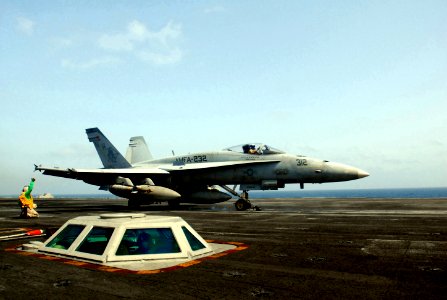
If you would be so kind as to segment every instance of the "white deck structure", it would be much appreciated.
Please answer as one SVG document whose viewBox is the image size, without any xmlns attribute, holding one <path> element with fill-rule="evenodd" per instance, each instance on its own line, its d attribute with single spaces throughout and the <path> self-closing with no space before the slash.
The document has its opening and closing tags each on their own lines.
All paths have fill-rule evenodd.
<svg viewBox="0 0 447 300">
<path fill-rule="evenodd" d="M 98 216 L 85 216 L 72 219 L 68 221 L 44 243 L 36 243 L 23 245 L 22 249 L 28 251 L 54 256 L 94 263 L 112 267 L 136 271 L 141 270 L 155 270 L 171 267 L 204 257 L 236 248 L 234 245 L 208 243 L 187 223 L 180 217 L 157 216 L 141 214 L 119 213 L 121 214 L 105 214 Z"/>
</svg>

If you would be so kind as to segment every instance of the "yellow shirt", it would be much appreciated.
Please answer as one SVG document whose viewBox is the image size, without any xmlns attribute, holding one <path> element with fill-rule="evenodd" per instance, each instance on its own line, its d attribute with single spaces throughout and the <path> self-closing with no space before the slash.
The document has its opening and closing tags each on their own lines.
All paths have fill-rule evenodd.
<svg viewBox="0 0 447 300">
<path fill-rule="evenodd" d="M 32 195 L 30 195 L 30 199 L 26 198 L 25 193 L 26 192 L 22 192 L 20 196 L 19 195 L 19 199 L 22 205 L 22 207 L 26 207 L 33 208 L 34 202 L 33 204 L 33 199 Z"/>
</svg>

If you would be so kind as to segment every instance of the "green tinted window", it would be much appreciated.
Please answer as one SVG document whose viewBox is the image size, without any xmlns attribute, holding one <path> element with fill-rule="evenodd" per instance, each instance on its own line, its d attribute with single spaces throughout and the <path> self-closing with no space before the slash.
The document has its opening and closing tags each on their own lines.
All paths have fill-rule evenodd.
<svg viewBox="0 0 447 300">
<path fill-rule="evenodd" d="M 89 233 L 84 239 L 80 245 L 75 251 L 98 255 L 102 255 L 113 233 L 114 228 L 102 227 L 93 227 Z"/>
<path fill-rule="evenodd" d="M 128 255 L 157 254 L 176 253 L 181 252 L 177 242 L 170 228 L 148 228 L 146 229 L 127 229 L 118 247 L 116 254 L 117 256 Z"/>
<path fill-rule="evenodd" d="M 193 251 L 199 250 L 205 248 L 205 245 L 203 245 L 186 227 L 182 226 L 182 229 Z"/>
<path fill-rule="evenodd" d="M 68 249 L 74 241 L 83 230 L 86 227 L 83 225 L 67 225 L 61 232 L 48 243 L 46 247 L 48 247 L 60 249 Z"/>
</svg>

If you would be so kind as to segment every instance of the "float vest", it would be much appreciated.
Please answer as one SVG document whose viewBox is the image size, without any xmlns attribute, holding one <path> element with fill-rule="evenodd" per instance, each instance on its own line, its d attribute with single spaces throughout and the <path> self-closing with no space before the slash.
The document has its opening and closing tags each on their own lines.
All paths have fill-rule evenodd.
<svg viewBox="0 0 447 300">
<path fill-rule="evenodd" d="M 19 195 L 19 199 L 21 203 L 22 207 L 26 207 L 33 208 L 33 199 L 32 195 L 30 195 L 30 199 L 26 198 L 25 193 L 26 192 L 22 192 L 20 196 Z"/>
</svg>

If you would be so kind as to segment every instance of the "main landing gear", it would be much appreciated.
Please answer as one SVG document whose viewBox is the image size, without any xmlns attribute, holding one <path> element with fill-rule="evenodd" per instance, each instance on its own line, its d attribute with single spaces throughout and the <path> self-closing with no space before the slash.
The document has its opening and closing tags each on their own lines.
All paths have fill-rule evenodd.
<svg viewBox="0 0 447 300">
<path fill-rule="evenodd" d="M 249 199 L 248 191 L 244 190 L 241 194 L 238 194 L 235 190 L 236 186 L 232 189 L 224 185 L 221 185 L 222 188 L 227 191 L 233 195 L 238 197 L 239 199 L 234 203 L 236 210 L 240 211 L 244 211 L 248 209 L 253 209 L 257 211 L 258 211 L 262 210 L 257 206 L 252 205 L 252 204 Z"/>
</svg>

